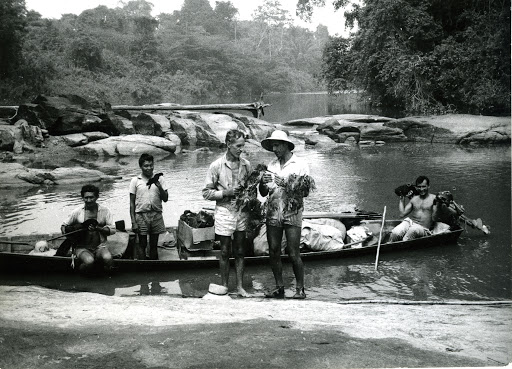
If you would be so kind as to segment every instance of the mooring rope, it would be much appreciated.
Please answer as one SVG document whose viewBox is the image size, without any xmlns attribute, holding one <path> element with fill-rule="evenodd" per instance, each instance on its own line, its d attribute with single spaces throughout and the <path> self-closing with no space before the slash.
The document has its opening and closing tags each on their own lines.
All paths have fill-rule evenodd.
<svg viewBox="0 0 512 369">
<path fill-rule="evenodd" d="M 512 300 L 505 300 L 483 301 L 418 301 L 396 300 L 347 300 L 345 301 L 338 301 L 337 304 L 347 305 L 352 304 L 385 304 L 408 305 L 512 305 Z"/>
</svg>

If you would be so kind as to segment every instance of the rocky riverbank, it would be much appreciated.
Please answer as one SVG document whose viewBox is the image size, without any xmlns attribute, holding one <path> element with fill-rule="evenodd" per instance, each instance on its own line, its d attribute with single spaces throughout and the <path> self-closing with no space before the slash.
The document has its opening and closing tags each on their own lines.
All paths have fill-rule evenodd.
<svg viewBox="0 0 512 369">
<path fill-rule="evenodd" d="M 509 306 L 413 306 L 378 304 L 348 305 L 307 300 L 303 301 L 287 300 L 275 301 L 262 298 L 234 299 L 227 297 L 212 299 L 172 298 L 165 296 L 118 297 L 84 293 L 69 293 L 28 286 L 0 286 L 0 328 L 0 368 L 67 368 L 72 367 L 133 368 L 150 367 L 298 368 L 449 367 L 503 366 L 512 360 L 511 346 L 512 311 Z"/>
<path fill-rule="evenodd" d="M 143 151 L 157 156 L 180 155 L 192 150 L 206 150 L 210 147 L 222 147 L 226 132 L 231 129 L 238 129 L 244 132 L 247 138 L 246 150 L 254 151 L 262 150 L 259 142 L 277 128 L 288 130 L 297 146 L 332 151 L 356 148 L 371 145 L 382 145 L 388 142 L 423 142 L 466 145 L 511 145 L 511 117 L 492 117 L 465 115 L 454 115 L 419 117 L 410 117 L 399 119 L 366 115 L 344 114 L 295 120 L 273 124 L 263 120 L 236 113 L 212 113 L 185 111 L 143 111 L 123 110 L 114 112 L 108 103 L 87 100 L 75 95 L 60 96 L 40 96 L 31 103 L 20 105 L 15 114 L 8 118 L 0 119 L 0 161 L 11 165 L 0 165 L 0 187 L 52 185 L 74 182 L 78 175 L 87 175 L 94 181 L 108 181 L 114 178 L 96 173 L 73 173 L 81 162 L 93 161 L 100 157 L 139 156 Z M 29 168 L 34 161 L 48 169 Z M 56 173 L 52 172 L 61 167 L 69 168 Z M 29 167 L 13 166 L 15 162 Z"/>
</svg>

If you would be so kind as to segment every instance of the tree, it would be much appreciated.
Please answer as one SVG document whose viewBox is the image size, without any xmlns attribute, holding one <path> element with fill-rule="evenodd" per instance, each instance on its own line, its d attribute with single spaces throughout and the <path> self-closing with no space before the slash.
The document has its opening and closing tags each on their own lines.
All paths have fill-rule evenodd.
<svg viewBox="0 0 512 369">
<path fill-rule="evenodd" d="M 274 50 L 278 53 L 283 49 L 283 41 L 284 27 L 291 24 L 291 18 L 287 10 L 283 9 L 279 0 L 264 0 L 263 5 L 258 6 L 252 16 L 254 20 L 260 24 L 260 34 L 257 49 L 266 38 L 268 46 L 267 50 L 269 59 L 272 59 Z M 279 40 L 278 44 L 275 43 L 276 33 L 278 34 Z"/>
<path fill-rule="evenodd" d="M 510 0 L 363 0 L 361 5 L 355 4 L 345 15 L 349 28 L 357 24 L 357 31 L 350 37 L 348 50 L 336 54 L 336 48 L 342 40 L 332 40 L 324 54 L 324 75 L 330 86 L 336 86 L 340 80 L 354 84 L 366 90 L 378 104 L 394 106 L 411 113 L 438 113 L 454 111 L 477 113 L 510 113 Z M 323 2 L 318 0 L 300 0 L 301 9 L 306 12 Z M 333 1 L 336 8 L 347 5 L 347 0 Z"/>
<path fill-rule="evenodd" d="M 0 5 L 0 77 L 8 77 L 19 63 L 21 59 L 21 53 L 23 38 L 26 32 L 26 17 L 27 13 L 24 0 L 1 0 Z"/>
</svg>

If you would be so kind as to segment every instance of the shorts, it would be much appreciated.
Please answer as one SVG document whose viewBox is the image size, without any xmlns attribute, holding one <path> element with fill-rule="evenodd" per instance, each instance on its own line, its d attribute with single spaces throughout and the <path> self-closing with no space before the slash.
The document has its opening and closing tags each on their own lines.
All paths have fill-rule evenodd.
<svg viewBox="0 0 512 369">
<path fill-rule="evenodd" d="M 165 225 L 163 219 L 162 213 L 160 212 L 153 211 L 149 212 L 135 213 L 135 219 L 137 224 L 139 228 L 139 235 L 158 234 L 165 233 L 166 231 Z"/>
<path fill-rule="evenodd" d="M 247 217 L 245 213 L 234 211 L 221 206 L 216 206 L 214 215 L 215 219 L 215 234 L 222 236 L 232 236 L 235 231 L 245 231 L 247 223 Z"/>
<path fill-rule="evenodd" d="M 284 227 L 285 225 L 299 227 L 301 228 L 302 226 L 303 208 L 295 212 L 289 212 L 282 214 L 280 212 L 274 213 L 272 217 L 267 217 L 267 225 L 277 227 Z"/>
</svg>

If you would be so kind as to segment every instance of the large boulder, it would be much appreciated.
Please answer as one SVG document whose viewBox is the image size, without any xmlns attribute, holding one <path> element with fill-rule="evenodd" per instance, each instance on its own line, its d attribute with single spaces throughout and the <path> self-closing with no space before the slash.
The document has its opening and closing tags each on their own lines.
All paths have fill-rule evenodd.
<svg viewBox="0 0 512 369">
<path fill-rule="evenodd" d="M 136 133 L 143 135 L 152 135 L 162 137 L 171 130 L 170 121 L 163 115 L 145 113 L 141 113 L 136 115 L 131 118 Z"/>
<path fill-rule="evenodd" d="M 30 104 L 24 104 L 20 106 L 14 120 L 25 119 L 31 124 L 47 130 L 51 135 L 58 135 L 76 133 L 91 131 L 99 131 L 104 132 L 110 135 L 119 134 L 119 130 L 116 126 L 118 122 L 112 122 L 113 114 L 110 104 L 94 100 L 87 100 L 79 96 L 72 95 L 48 96 L 40 95 Z"/>
<path fill-rule="evenodd" d="M 165 156 L 174 153 L 177 145 L 171 141 L 165 138 L 153 136 L 136 134 L 134 135 L 118 136 L 110 137 L 106 139 L 95 141 L 83 146 L 77 147 L 76 150 L 83 155 L 102 156 L 138 156 L 145 152 L 157 156 Z"/>
<path fill-rule="evenodd" d="M 44 141 L 41 129 L 35 126 L 31 126 L 24 120 L 19 120 L 13 125 L 0 125 L 0 150 L 12 151 L 15 153 L 19 154 L 24 151 L 34 151 L 36 147 L 42 146 Z"/>
<path fill-rule="evenodd" d="M 222 141 L 215 134 L 210 127 L 204 120 L 200 119 L 199 114 L 195 113 L 183 114 L 172 114 L 168 117 L 170 122 L 172 131 L 180 138 L 182 145 L 218 147 L 222 145 Z"/>
</svg>

